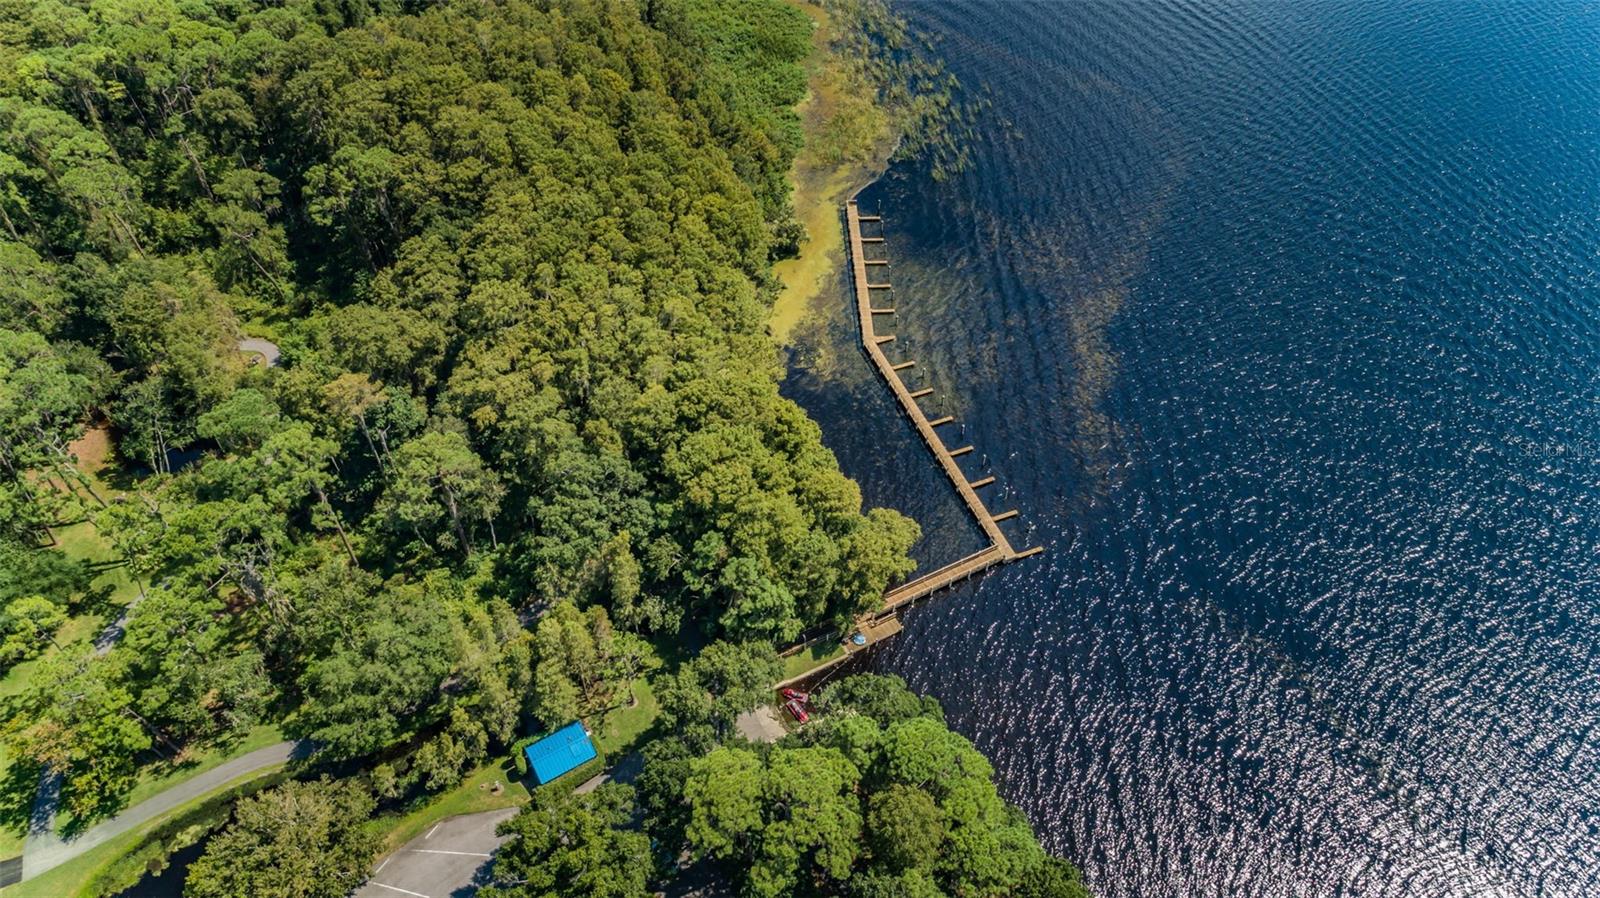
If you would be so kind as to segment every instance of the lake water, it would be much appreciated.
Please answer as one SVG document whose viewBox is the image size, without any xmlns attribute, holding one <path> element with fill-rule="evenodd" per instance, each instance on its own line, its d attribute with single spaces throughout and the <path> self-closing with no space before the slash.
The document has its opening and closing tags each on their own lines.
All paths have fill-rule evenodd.
<svg viewBox="0 0 1600 898">
<path fill-rule="evenodd" d="M 1100 896 L 1596 896 L 1600 887 L 1600 8 L 1591 3 L 1317 2 L 900 3 L 896 8 L 936 36 L 946 64 L 989 96 L 970 171 L 936 184 L 918 164 L 900 165 L 861 199 L 885 214 L 900 357 L 918 360 L 909 384 L 937 389 L 927 409 L 958 416 L 973 478 L 994 472 L 991 509 L 1020 508 L 1011 539 L 1048 551 L 930 600 L 872 663 L 943 700 L 952 722 L 994 760 L 1005 796 L 1023 807 L 1051 849 L 1079 861 Z M 844 284 L 802 334 L 785 390 L 810 410 L 871 503 L 902 507 L 929 529 L 917 557 L 931 567 L 979 544 L 947 484 L 858 351 Z"/>
</svg>

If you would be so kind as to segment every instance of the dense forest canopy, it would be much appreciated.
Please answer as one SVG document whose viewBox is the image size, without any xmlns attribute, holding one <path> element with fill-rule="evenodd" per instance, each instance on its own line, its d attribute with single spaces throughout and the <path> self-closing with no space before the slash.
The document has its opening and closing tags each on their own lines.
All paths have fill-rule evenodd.
<svg viewBox="0 0 1600 898">
<path fill-rule="evenodd" d="M 803 412 L 778 394 L 779 361 L 764 328 L 772 258 L 794 244 L 785 175 L 801 138 L 792 108 L 803 92 L 809 20 L 778 0 L 510 0 L 494 3 L 243 2 L 239 0 L 3 0 L 0 20 L 0 487 L 7 557 L 26 558 L 61 523 L 86 515 L 138 582 L 123 638 L 99 653 L 54 652 L 6 711 L 10 754 L 64 773 L 66 803 L 81 815 L 117 802 L 140 752 L 167 753 L 277 719 L 340 756 L 367 755 L 424 733 L 477 751 L 509 740 L 528 713 L 572 711 L 570 666 L 545 664 L 546 697 L 533 681 L 540 645 L 527 624 L 561 602 L 597 608 L 609 636 L 672 634 L 685 625 L 732 641 L 785 642 L 812 625 L 851 620 L 906 571 L 916 525 L 890 510 L 868 511 Z M 88 600 L 81 572 L 30 562 L 6 574 L 6 627 L 29 634 Z M 95 425 L 107 427 L 116 453 L 111 487 L 76 464 L 73 442 Z M 272 366 L 239 349 L 244 336 L 270 338 L 283 354 Z"/>
</svg>

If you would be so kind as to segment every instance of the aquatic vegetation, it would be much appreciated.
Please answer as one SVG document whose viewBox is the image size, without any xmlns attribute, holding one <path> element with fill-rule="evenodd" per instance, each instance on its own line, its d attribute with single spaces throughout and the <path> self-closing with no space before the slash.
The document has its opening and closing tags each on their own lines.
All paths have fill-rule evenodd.
<svg viewBox="0 0 1600 898">
<path fill-rule="evenodd" d="M 965 88 L 937 56 L 935 40 L 894 13 L 883 0 L 824 0 L 823 5 L 837 21 L 833 53 L 840 62 L 840 81 L 852 87 L 868 86 L 870 93 L 851 91 L 856 106 L 866 105 L 863 96 L 872 96 L 875 111 L 852 110 L 852 115 L 839 120 L 837 133 L 827 138 L 846 159 L 851 150 L 859 151 L 877 123 L 873 115 L 885 115 L 899 142 L 893 156 L 899 160 L 925 156 L 937 181 L 969 165 L 972 157 L 967 146 L 977 115 L 986 105 Z"/>
</svg>

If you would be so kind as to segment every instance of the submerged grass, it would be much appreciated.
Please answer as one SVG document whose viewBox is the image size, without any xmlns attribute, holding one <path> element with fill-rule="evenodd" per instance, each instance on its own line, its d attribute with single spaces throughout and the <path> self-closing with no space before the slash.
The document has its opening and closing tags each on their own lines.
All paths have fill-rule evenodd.
<svg viewBox="0 0 1600 898">
<path fill-rule="evenodd" d="M 769 317 L 769 328 L 776 342 L 787 344 L 843 260 L 843 240 L 838 211 L 848 195 L 877 176 L 893 151 L 894 131 L 890 117 L 874 102 L 875 91 L 858 68 L 838 52 L 837 20 L 818 4 L 795 1 L 814 22 L 812 50 L 806 61 L 809 92 L 798 108 L 806 141 L 791 170 L 794 211 L 806 231 L 796 257 L 778 262 L 773 269 L 783 286 Z"/>
</svg>

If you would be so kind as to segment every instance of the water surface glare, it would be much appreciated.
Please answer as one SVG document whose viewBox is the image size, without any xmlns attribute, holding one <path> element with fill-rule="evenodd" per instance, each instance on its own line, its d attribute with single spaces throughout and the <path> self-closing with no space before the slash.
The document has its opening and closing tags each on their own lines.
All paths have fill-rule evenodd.
<svg viewBox="0 0 1600 898">
<path fill-rule="evenodd" d="M 1022 806 L 1050 848 L 1078 860 L 1105 898 L 1217 896 L 1600 896 L 1600 84 L 1600 7 L 1591 2 L 1319 2 L 919 2 L 896 7 L 940 38 L 939 53 L 962 80 L 990 92 L 971 171 L 938 183 L 919 165 L 898 166 L 861 201 L 885 212 L 899 357 L 918 360 L 909 385 L 936 387 L 930 410 L 959 417 L 970 477 L 998 474 L 991 509 L 1020 508 L 1012 541 L 1049 550 L 928 602 L 873 663 L 942 699 L 954 725 L 994 760 L 1005 796 Z M 785 390 L 808 407 L 870 502 L 905 508 L 930 529 L 917 555 L 928 566 L 957 558 L 977 544 L 945 482 L 858 352 L 842 284 L 827 318 L 806 331 Z"/>
</svg>

